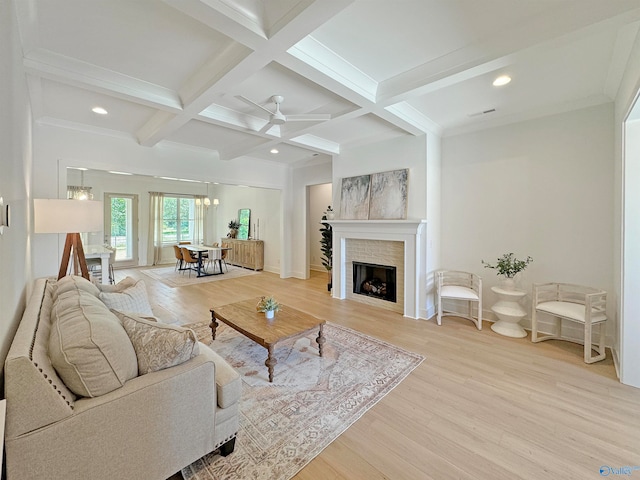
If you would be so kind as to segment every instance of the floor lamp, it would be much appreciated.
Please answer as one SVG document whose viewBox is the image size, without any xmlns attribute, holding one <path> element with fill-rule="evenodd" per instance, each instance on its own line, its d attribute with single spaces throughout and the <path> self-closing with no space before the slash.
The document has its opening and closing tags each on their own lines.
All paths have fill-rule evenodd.
<svg viewBox="0 0 640 480">
<path fill-rule="evenodd" d="M 81 239 L 80 232 L 94 232 L 103 230 L 103 202 L 85 200 L 49 199 L 34 199 L 34 233 L 67 233 L 58 278 L 64 277 L 67 273 L 70 261 L 73 257 L 74 273 L 77 276 L 80 268 L 81 275 L 88 280 L 89 275 Z"/>
</svg>

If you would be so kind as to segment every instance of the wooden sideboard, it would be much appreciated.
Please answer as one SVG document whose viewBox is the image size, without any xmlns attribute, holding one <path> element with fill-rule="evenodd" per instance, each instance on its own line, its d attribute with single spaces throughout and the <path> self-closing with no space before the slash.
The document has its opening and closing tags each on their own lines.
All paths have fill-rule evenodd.
<svg viewBox="0 0 640 480">
<path fill-rule="evenodd" d="M 227 244 L 233 249 L 227 252 L 226 262 L 230 264 L 255 270 L 263 270 L 264 266 L 264 242 L 261 240 L 243 240 L 227 238 L 222 238 L 220 245 Z"/>
</svg>

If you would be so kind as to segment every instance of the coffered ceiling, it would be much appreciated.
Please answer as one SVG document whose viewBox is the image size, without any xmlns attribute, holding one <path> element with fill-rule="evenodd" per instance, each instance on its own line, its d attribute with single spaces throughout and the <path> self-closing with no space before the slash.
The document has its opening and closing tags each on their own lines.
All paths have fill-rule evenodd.
<svg viewBox="0 0 640 480">
<path fill-rule="evenodd" d="M 419 135 L 428 129 L 442 135 L 450 135 L 613 101 L 640 24 L 640 0 L 108 0 L 15 0 L 35 121 L 126 138 L 149 148 L 166 141 L 215 150 L 223 161 L 245 156 L 295 165 L 338 153 L 346 147 L 406 135 Z M 272 95 L 284 96 L 280 111 L 285 115 L 325 114 L 330 120 L 291 121 L 275 126 L 269 124 L 269 113 L 246 100 L 252 101 L 274 111 Z M 510 84 L 497 88 L 491 82 L 503 73 L 513 78 Z M 99 105 L 109 112 L 100 116 L 90 110 Z"/>
</svg>

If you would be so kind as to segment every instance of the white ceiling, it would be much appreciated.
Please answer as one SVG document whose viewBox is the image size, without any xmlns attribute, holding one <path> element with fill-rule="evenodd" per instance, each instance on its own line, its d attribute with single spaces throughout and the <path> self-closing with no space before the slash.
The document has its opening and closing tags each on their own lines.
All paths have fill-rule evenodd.
<svg viewBox="0 0 640 480">
<path fill-rule="evenodd" d="M 34 117 L 38 122 L 126 137 L 148 147 L 167 141 L 215 150 L 223 161 L 245 156 L 295 165 L 341 152 L 346 147 L 403 135 L 418 135 L 429 129 L 445 136 L 613 101 L 640 24 L 640 0 L 111 0 L 15 0 Z M 279 128 L 265 129 L 269 114 L 237 98 L 243 96 L 272 109 L 272 95 L 284 95 L 283 114 L 331 114 L 330 121 L 288 122 Z M 491 85 L 499 74 L 509 74 L 513 81 L 500 89 Z M 95 115 L 90 108 L 100 105 L 110 112 L 105 116 Z M 268 151 L 274 146 L 281 152 L 275 156 Z"/>
</svg>

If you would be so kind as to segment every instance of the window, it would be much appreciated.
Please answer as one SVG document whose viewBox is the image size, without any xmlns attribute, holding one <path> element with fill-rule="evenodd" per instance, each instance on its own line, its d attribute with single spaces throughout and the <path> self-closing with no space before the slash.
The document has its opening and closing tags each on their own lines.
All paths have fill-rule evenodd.
<svg viewBox="0 0 640 480">
<path fill-rule="evenodd" d="M 163 200 L 162 244 L 175 244 L 181 241 L 185 241 L 194 242 L 195 236 L 195 199 L 192 197 L 175 197 L 165 196 Z"/>
</svg>

